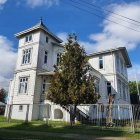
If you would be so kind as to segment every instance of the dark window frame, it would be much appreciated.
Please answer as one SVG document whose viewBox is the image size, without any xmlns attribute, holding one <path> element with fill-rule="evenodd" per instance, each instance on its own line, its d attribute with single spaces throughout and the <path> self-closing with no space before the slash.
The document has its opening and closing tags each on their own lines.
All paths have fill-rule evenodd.
<svg viewBox="0 0 140 140">
<path fill-rule="evenodd" d="M 103 69 L 104 67 L 103 60 L 103 56 L 99 56 L 99 69 Z"/>
</svg>

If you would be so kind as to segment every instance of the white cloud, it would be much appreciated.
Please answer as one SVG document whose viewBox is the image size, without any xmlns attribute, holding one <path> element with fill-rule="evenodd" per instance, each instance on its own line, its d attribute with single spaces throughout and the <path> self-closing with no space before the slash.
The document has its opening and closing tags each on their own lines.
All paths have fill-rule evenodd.
<svg viewBox="0 0 140 140">
<path fill-rule="evenodd" d="M 135 79 L 140 80 L 140 65 L 136 64 L 135 65 L 134 63 L 133 68 L 128 69 L 128 79 L 131 81 L 135 81 L 137 80 Z"/>
<path fill-rule="evenodd" d="M 27 5 L 32 8 L 44 6 L 50 7 L 54 5 L 58 5 L 59 4 L 59 0 L 26 0 Z"/>
<path fill-rule="evenodd" d="M 3 9 L 4 4 L 8 1 L 6 0 L 0 0 L 0 10 Z"/>
<path fill-rule="evenodd" d="M 102 32 L 98 33 L 94 33 L 89 35 L 89 41 L 85 41 L 79 40 L 79 43 L 85 47 L 87 53 L 91 53 L 95 51 L 98 51 L 112 48 L 121 47 L 125 47 L 129 50 L 133 50 L 137 47 L 139 46 L 140 42 L 140 23 L 138 23 L 132 22 L 134 23 L 134 24 L 128 23 L 133 21 L 131 21 L 128 20 L 110 13 L 111 14 L 107 15 L 106 19 L 111 20 L 125 26 L 129 27 L 127 28 L 126 28 L 114 23 L 104 20 L 102 24 L 103 28 Z M 136 20 L 139 21 L 140 17 L 140 2 L 136 3 L 130 3 L 128 4 L 124 3 L 120 5 L 116 4 L 112 5 L 108 7 L 109 9 L 111 8 L 113 12 Z M 67 33 L 60 33 L 57 35 L 60 35 L 60 38 L 64 39 L 65 42 Z M 139 32 L 134 31 L 129 29 L 128 28 L 132 28 L 136 30 L 139 30 Z M 119 19 L 122 19 L 128 21 L 126 22 L 125 22 Z M 114 18 L 114 16 L 116 17 L 118 18 Z M 136 25 L 134 25 L 135 23 Z M 139 26 L 137 26 L 138 24 Z"/>
<path fill-rule="evenodd" d="M 15 67 L 16 59 L 17 54 L 14 49 L 13 46 L 12 42 L 8 40 L 5 36 L 0 35 L 0 88 L 5 87 L 3 88 L 8 89 L 8 84 L 10 79 L 12 78 Z"/>
<path fill-rule="evenodd" d="M 133 22 L 131 21 L 115 15 L 111 13 L 106 17 L 109 20 L 111 20 L 129 28 L 132 28 L 136 30 L 139 30 L 139 32 L 133 31 L 131 30 L 109 21 L 105 20 L 103 22 L 103 31 L 100 33 L 95 34 L 91 34 L 89 37 L 91 40 L 96 42 L 94 45 L 95 50 L 99 50 L 111 48 L 123 46 L 127 47 L 128 50 L 132 50 L 136 48 L 140 42 L 140 24 L 134 22 L 133 23 L 135 24 L 131 24 Z M 137 3 L 130 3 L 128 4 L 124 3 L 121 5 L 113 4 L 115 5 L 109 6 L 109 8 L 111 7 L 113 12 L 139 21 L 140 17 L 140 4 L 139 2 Z M 125 22 L 119 19 L 122 19 L 128 21 L 126 22 Z M 136 24 L 138 25 L 133 25 Z"/>
</svg>

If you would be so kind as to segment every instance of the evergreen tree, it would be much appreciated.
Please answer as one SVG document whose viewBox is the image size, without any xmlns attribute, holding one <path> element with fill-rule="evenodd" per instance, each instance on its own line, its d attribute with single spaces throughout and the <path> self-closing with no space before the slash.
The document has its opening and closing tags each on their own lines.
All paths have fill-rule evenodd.
<svg viewBox="0 0 140 140">
<path fill-rule="evenodd" d="M 75 34 L 71 35 L 69 35 L 68 41 L 64 46 L 65 49 L 63 54 L 61 56 L 60 66 L 55 66 L 55 73 L 52 79 L 48 94 L 47 95 L 47 99 L 48 99 L 57 104 L 64 105 L 69 105 L 69 104 L 73 105 L 74 110 L 74 114 L 76 114 L 76 109 L 77 105 L 82 104 L 92 104 L 97 102 L 99 96 L 95 93 L 94 79 L 93 78 L 89 73 L 88 75 L 89 68 L 87 64 L 88 63 L 88 59 L 84 49 L 78 44 L 77 38 Z"/>
</svg>

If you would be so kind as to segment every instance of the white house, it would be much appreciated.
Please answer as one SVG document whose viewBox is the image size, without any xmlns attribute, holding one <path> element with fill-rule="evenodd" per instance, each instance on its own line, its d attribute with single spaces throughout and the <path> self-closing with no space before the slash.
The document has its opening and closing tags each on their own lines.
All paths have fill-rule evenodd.
<svg viewBox="0 0 140 140">
<path fill-rule="evenodd" d="M 16 36 L 19 40 L 18 52 L 18 56 L 15 70 L 13 80 L 10 82 L 8 99 L 5 116 L 11 115 L 10 116 L 15 119 L 24 119 L 34 120 L 46 118 L 46 117 L 53 120 L 63 120 L 68 121 L 70 117 L 69 113 L 66 108 L 60 106 L 53 103 L 45 99 L 50 82 L 50 79 L 54 73 L 53 68 L 54 64 L 58 64 L 60 60 L 60 55 L 63 51 L 63 48 L 61 44 L 62 40 L 55 35 L 43 24 L 42 20 L 40 20 L 39 23 L 32 27 L 16 34 Z M 129 104 L 130 100 L 128 87 L 128 83 L 127 68 L 131 67 L 131 63 L 126 49 L 125 47 L 119 47 L 121 48 L 112 49 L 93 53 L 88 55 L 89 59 L 89 64 L 91 68 L 90 73 L 95 76 L 95 82 L 96 90 L 101 96 L 98 102 L 103 104 L 107 104 L 108 93 L 115 94 L 115 104 Z M 82 114 L 87 114 L 84 112 L 82 107 L 78 107 L 79 111 L 80 109 Z M 87 106 L 86 109 L 90 112 L 86 115 L 92 114 Z"/>
</svg>

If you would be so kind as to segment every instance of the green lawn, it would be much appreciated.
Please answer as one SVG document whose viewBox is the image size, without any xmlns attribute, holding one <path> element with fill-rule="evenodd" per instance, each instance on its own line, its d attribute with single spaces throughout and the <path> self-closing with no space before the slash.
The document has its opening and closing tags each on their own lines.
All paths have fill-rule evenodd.
<svg viewBox="0 0 140 140">
<path fill-rule="evenodd" d="M 129 129 L 124 127 L 116 128 L 117 129 L 122 131 L 114 131 L 114 128 L 109 129 L 96 127 L 91 125 L 85 125 L 78 123 L 73 127 L 70 127 L 70 124 L 65 122 L 59 121 L 50 121 L 47 123 L 46 123 L 43 121 L 33 121 L 29 123 L 24 123 L 23 121 L 13 120 L 9 123 L 6 121 L 4 117 L 0 117 L 0 129 L 4 128 L 5 129 L 18 130 L 35 131 L 43 132 L 60 133 L 71 133 L 78 134 L 93 135 L 98 137 L 105 136 L 122 137 L 137 138 L 137 139 L 140 138 L 140 133 L 132 134 L 127 132 L 123 130 L 127 129 L 125 130 Z M 54 138 L 54 139 L 59 140 L 59 139 L 59 138 Z M 48 139 L 46 140 L 50 140 L 49 139 L 48 137 Z M 62 140 L 64 139 L 60 138 L 61 139 Z M 52 140 L 52 138 L 50 138 L 51 139 Z M 66 140 L 68 140 L 67 138 Z"/>
</svg>

